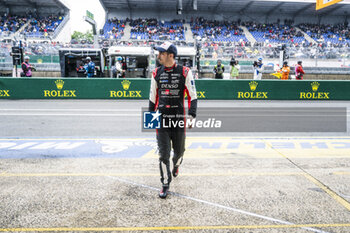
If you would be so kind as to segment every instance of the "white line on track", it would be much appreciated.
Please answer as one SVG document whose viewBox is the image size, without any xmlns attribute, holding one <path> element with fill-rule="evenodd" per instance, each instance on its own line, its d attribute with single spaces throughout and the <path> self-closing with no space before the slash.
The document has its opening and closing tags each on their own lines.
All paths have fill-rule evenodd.
<svg viewBox="0 0 350 233">
<path fill-rule="evenodd" d="M 197 202 L 208 205 L 216 207 L 243 214 L 262 219 L 272 222 L 288 225 L 297 225 L 294 223 L 290 222 L 273 218 L 266 216 L 257 214 L 239 209 L 234 208 L 211 202 L 195 198 L 181 194 L 172 192 L 168 192 L 172 195 L 179 197 Z M 160 191 L 160 189 L 150 186 L 142 184 L 137 183 L 132 181 L 111 176 L 106 176 L 108 177 L 115 180 L 132 185 L 144 188 L 155 191 Z M 303 229 L 319 233 L 329 233 L 318 229 L 307 227 L 300 227 Z"/>
<path fill-rule="evenodd" d="M 339 194 L 341 197 L 346 198 L 350 198 L 350 195 L 340 194 Z"/>
<path fill-rule="evenodd" d="M 97 109 L 99 108 L 94 109 L 88 108 L 90 109 L 67 109 L 69 108 L 61 109 L 51 109 L 53 108 L 45 109 L 0 109 L 0 113 L 2 111 L 103 111 L 110 112 L 129 111 L 141 111 L 141 106 L 140 108 L 128 109 L 119 109 L 121 108 L 115 109 Z M 299 112 L 297 111 L 304 112 L 311 112 L 311 113 L 315 112 L 319 112 L 321 111 L 316 111 L 311 109 L 299 110 L 301 109 L 282 110 L 278 109 L 279 112 Z M 223 108 L 219 110 L 221 112 L 231 111 L 235 109 L 232 109 L 228 108 L 228 109 Z M 261 110 L 251 109 L 249 109 L 248 113 L 255 112 L 261 112 Z M 245 113 L 247 112 L 241 109 L 237 109 L 238 114 L 239 113 Z M 271 109 L 264 109 L 265 112 L 271 111 L 275 111 L 277 110 Z M 332 113 L 343 113 L 343 111 L 332 111 Z M 350 110 L 346 111 L 346 112 L 350 113 Z M 324 111 L 320 112 L 323 113 L 324 115 Z"/>
<path fill-rule="evenodd" d="M 75 113 L 8 113 L 4 114 L 0 113 L 0 116 L 77 116 L 81 117 L 86 116 L 92 116 L 113 117 L 141 117 L 141 114 L 93 114 Z"/>
<path fill-rule="evenodd" d="M 141 107 L 140 109 L 0 109 L 0 113 L 2 111 L 85 111 L 89 112 L 94 111 L 113 112 L 128 111 L 141 111 Z"/>
</svg>

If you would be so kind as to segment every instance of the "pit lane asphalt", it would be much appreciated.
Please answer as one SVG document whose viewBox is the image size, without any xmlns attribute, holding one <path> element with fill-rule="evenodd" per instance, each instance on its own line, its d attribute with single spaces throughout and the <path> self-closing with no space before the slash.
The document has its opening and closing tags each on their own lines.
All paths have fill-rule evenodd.
<svg viewBox="0 0 350 233">
<path fill-rule="evenodd" d="M 3 100 L 0 103 L 0 138 L 21 137 L 75 137 L 82 138 L 97 137 L 101 138 L 130 137 L 153 137 L 154 133 L 141 132 L 142 108 L 148 106 L 148 100 L 121 100 L 117 101 L 113 100 L 17 100 L 15 101 Z M 199 101 L 199 108 L 214 107 L 221 107 L 226 108 L 230 107 L 257 108 L 291 108 L 338 107 L 344 107 L 350 109 L 350 102 L 344 101 L 238 101 Z M 295 135 L 302 136 L 346 136 L 350 135 L 350 120 L 347 115 L 347 132 L 310 133 L 265 133 L 243 132 L 210 133 L 210 135 L 217 136 L 291 136 Z M 320 118 L 316 116 L 314 121 L 318 120 L 317 124 L 321 126 L 335 124 L 335 122 L 329 123 L 326 118 Z M 305 122 L 301 119 L 296 122 L 300 128 L 308 128 L 308 122 Z M 188 136 L 208 136 L 209 133 L 195 133 L 188 131 Z M 270 126 L 267 124 L 259 127 L 268 131 Z M 243 118 L 245 113 L 241 113 Z"/>
<path fill-rule="evenodd" d="M 306 155 L 318 149 L 300 150 L 298 157 L 293 157 L 293 149 L 288 154 L 279 149 L 273 149 L 274 157 L 259 157 L 255 151 L 237 150 L 222 154 L 206 149 L 207 156 L 193 155 L 187 150 L 180 175 L 171 185 L 172 193 L 166 201 L 156 197 L 160 186 L 156 155 L 134 159 L 122 158 L 73 158 L 61 159 L 45 157 L 38 159 L 0 159 L 0 231 L 15 232 L 63 231 L 68 232 L 179 232 L 265 232 L 350 232 L 350 154 L 339 157 L 334 156 L 340 152 L 331 149 L 328 154 Z M 154 133 L 141 133 L 141 107 L 147 107 L 147 101 L 63 100 L 65 101 L 20 100 L 22 101 L 0 101 L 0 138 L 11 138 L 102 138 L 154 138 Z M 212 107 L 224 106 L 241 107 L 349 107 L 349 102 L 222 101 L 202 101 L 199 106 Z M 346 138 L 348 133 L 214 133 L 207 134 L 190 132 L 188 137 L 211 137 L 223 140 L 217 137 L 243 136 L 266 137 L 274 136 L 290 140 L 294 137 L 305 136 L 330 138 L 335 137 Z"/>
</svg>

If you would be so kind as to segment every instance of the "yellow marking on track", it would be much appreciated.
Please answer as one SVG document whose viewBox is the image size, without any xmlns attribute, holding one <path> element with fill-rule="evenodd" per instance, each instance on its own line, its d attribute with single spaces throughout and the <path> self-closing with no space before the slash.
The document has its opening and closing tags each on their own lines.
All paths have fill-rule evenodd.
<svg viewBox="0 0 350 233">
<path fill-rule="evenodd" d="M 343 206 L 348 210 L 350 211 L 350 203 L 340 196 L 335 192 L 329 188 L 312 176 L 306 172 L 304 171 L 303 173 L 306 178 L 310 181 L 316 185 L 324 191 L 329 195 L 335 200 Z M 273 149 L 283 157 L 289 160 L 290 160 L 289 157 L 279 151 L 275 149 Z M 272 148 L 272 145 L 267 142 L 265 142 L 268 146 Z"/>
<path fill-rule="evenodd" d="M 88 228 L 0 228 L 0 232 L 5 232 L 7 231 L 12 232 L 16 231 L 23 232 L 50 232 L 48 231 L 57 232 L 61 232 L 70 231 L 74 232 L 91 231 L 95 231 L 99 232 L 104 231 L 158 231 L 173 230 L 177 231 L 184 230 L 207 230 L 230 229 L 271 229 L 296 228 L 315 227 L 319 228 L 342 227 L 350 227 L 350 223 L 340 223 L 338 224 L 306 224 L 284 225 L 242 225 L 220 226 L 187 226 L 153 227 L 113 227 L 115 228 L 110 227 L 92 228 L 94 227 Z"/>
<path fill-rule="evenodd" d="M 94 177 L 92 176 L 101 177 L 107 176 L 128 177 L 141 177 L 156 176 L 160 175 L 157 173 L 126 173 L 1 173 L 0 177 Z M 193 177 L 208 176 L 296 176 L 300 176 L 304 174 L 300 172 L 254 172 L 237 172 L 235 173 L 181 173 L 181 176 Z"/>
<path fill-rule="evenodd" d="M 350 172 L 334 172 L 331 174 L 338 175 L 350 175 Z"/>
<path fill-rule="evenodd" d="M 350 211 L 350 203 L 333 191 L 323 184 L 313 177 L 307 174 L 305 174 L 305 177 L 313 183 L 315 184 L 329 195 L 335 200 L 343 206 L 348 210 Z"/>
</svg>

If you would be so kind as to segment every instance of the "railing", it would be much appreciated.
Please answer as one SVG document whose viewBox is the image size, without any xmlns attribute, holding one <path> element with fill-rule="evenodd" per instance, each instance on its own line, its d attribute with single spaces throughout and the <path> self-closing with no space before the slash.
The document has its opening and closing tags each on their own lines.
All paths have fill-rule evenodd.
<svg viewBox="0 0 350 233">
<path fill-rule="evenodd" d="M 260 57 L 264 59 L 264 63 L 272 66 L 280 63 L 280 54 L 281 48 L 277 46 L 258 46 L 252 47 L 242 46 L 232 43 L 230 44 L 222 45 L 202 44 L 200 49 L 201 61 L 212 60 L 229 60 L 233 57 L 243 63 L 250 65 L 249 60 L 251 62 L 256 60 Z M 317 46 L 311 47 L 286 47 L 286 61 L 288 61 L 289 65 L 295 65 L 299 61 L 303 61 L 303 65 L 309 67 L 350 67 L 350 47 L 335 48 L 329 47 L 322 48 Z"/>
<path fill-rule="evenodd" d="M 234 43 L 220 44 L 206 44 L 201 44 L 199 49 L 200 59 L 200 66 L 211 67 L 215 65 L 217 60 L 221 59 L 225 65 L 229 66 L 229 62 L 232 57 L 239 61 L 241 66 L 251 66 L 252 62 L 257 60 L 259 57 L 263 58 L 263 63 L 268 66 L 273 66 L 280 63 L 280 48 L 276 46 L 263 46 L 249 47 Z M 315 46 L 313 47 L 286 47 L 286 59 L 290 66 L 294 66 L 298 61 L 302 61 L 304 67 L 350 68 L 350 47 L 337 48 L 327 47 L 323 48 Z M 24 49 L 24 53 L 30 57 L 32 63 L 59 63 L 58 50 L 61 48 L 97 48 L 92 44 L 51 43 L 39 43 L 23 42 Z M 104 41 L 108 43 L 101 42 L 103 47 L 116 46 L 130 46 L 147 47 L 159 45 L 164 42 L 160 41 Z M 12 44 L 8 44 L 0 42 L 0 62 L 13 62 L 10 55 Z M 195 43 L 189 43 L 182 41 L 173 43 L 179 46 L 197 47 Z"/>
<path fill-rule="evenodd" d="M 70 18 L 70 15 L 68 14 L 66 15 L 65 15 L 63 20 L 58 27 L 57 27 L 52 36 L 53 39 L 55 39 L 63 29 L 65 25 L 66 25 Z"/>
</svg>

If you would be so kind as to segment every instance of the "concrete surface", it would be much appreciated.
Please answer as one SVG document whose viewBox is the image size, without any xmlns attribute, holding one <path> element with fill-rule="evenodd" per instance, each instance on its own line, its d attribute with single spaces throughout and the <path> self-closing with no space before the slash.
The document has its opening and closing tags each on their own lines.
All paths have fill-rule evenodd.
<svg viewBox="0 0 350 233">
<path fill-rule="evenodd" d="M 350 232 L 350 139 L 348 133 L 326 134 L 254 134 L 220 133 L 207 135 L 190 133 L 187 142 L 187 149 L 179 177 L 170 184 L 172 192 L 165 201 L 158 198 L 160 183 L 158 175 L 158 163 L 153 133 L 142 133 L 138 124 L 141 106 L 147 105 L 147 101 L 0 101 L 0 211 L 0 232 L 206 232 L 254 232 Z M 222 105 L 242 107 L 248 105 L 254 107 L 266 105 L 273 107 L 299 106 L 312 107 L 348 107 L 349 102 L 257 102 L 239 101 L 235 102 L 209 101 L 199 103 L 206 107 Z M 89 142 L 74 149 L 64 149 L 65 146 L 37 147 L 52 141 L 59 142 Z M 135 116 L 127 117 L 120 115 L 129 108 Z M 85 157 L 74 156 L 80 153 L 86 153 Z M 26 143 L 38 143 L 32 145 L 22 146 Z M 10 141 L 13 145 L 5 147 Z M 140 145 L 148 150 L 139 149 Z"/>
</svg>

